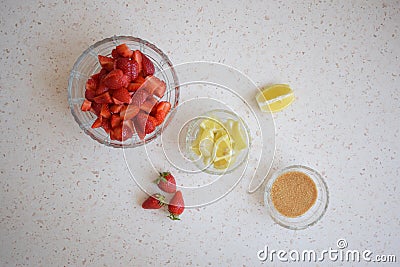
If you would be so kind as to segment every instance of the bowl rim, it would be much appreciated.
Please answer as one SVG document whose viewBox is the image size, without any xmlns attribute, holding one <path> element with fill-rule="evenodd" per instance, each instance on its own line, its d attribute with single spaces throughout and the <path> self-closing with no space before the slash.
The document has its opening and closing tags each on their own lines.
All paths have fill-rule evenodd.
<svg viewBox="0 0 400 267">
<path fill-rule="evenodd" d="M 291 165 L 280 169 L 273 173 L 271 177 L 267 182 L 264 193 L 264 203 L 271 218 L 278 224 L 288 229 L 295 230 L 300 230 L 305 229 L 315 224 L 323 217 L 327 210 L 329 202 L 329 192 L 327 184 L 325 179 L 319 172 L 312 168 L 304 165 Z M 301 224 L 301 222 L 297 222 L 297 225 L 293 225 L 290 221 L 291 220 L 298 218 L 311 211 L 311 207 L 307 212 L 302 215 L 298 217 L 293 218 L 287 217 L 279 213 L 275 208 L 270 198 L 270 194 L 273 184 L 278 177 L 285 173 L 292 171 L 297 171 L 302 172 L 303 169 L 304 173 L 312 179 L 314 183 L 316 183 L 316 179 L 322 188 L 326 195 L 320 209 L 316 211 L 317 215 L 314 219 L 307 223 Z M 286 218 L 289 222 L 285 222 L 281 220 L 274 213 Z M 316 184 L 318 195 L 321 191 Z M 307 174 L 307 172 L 312 174 L 312 176 Z M 318 202 L 318 196 L 316 202 L 313 206 Z"/>
<path fill-rule="evenodd" d="M 69 74 L 67 92 L 68 90 L 68 102 L 71 113 L 79 126 L 86 134 L 99 143 L 110 147 L 119 148 L 134 148 L 149 143 L 158 137 L 173 118 L 175 112 L 173 112 L 179 103 L 180 93 L 180 87 L 178 78 L 174 66 L 168 56 L 159 48 L 154 44 L 144 39 L 137 37 L 125 35 L 114 35 L 114 36 L 102 39 L 89 46 L 86 50 L 84 50 L 75 62 Z M 158 72 L 161 73 L 170 70 L 172 75 L 175 93 L 175 99 L 174 103 L 171 103 L 171 109 L 163 123 L 158 129 L 158 131 L 149 138 L 135 143 L 131 142 L 127 144 L 123 144 L 123 142 L 117 141 L 120 143 L 113 143 L 112 141 L 102 140 L 99 139 L 87 129 L 83 126 L 74 109 L 74 103 L 72 99 L 72 92 L 73 82 L 75 78 L 76 68 L 80 65 L 87 55 L 92 53 L 93 50 L 103 44 L 111 42 L 116 45 L 124 43 L 120 40 L 136 42 L 140 44 L 140 51 L 142 46 L 151 49 L 162 57 L 164 63 L 165 63 L 169 66 Z"/>
</svg>

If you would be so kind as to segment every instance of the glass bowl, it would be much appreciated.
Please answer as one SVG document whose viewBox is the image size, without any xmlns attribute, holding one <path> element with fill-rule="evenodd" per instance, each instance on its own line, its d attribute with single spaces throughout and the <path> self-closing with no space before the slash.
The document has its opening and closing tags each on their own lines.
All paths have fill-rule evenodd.
<svg viewBox="0 0 400 267">
<path fill-rule="evenodd" d="M 289 229 L 297 230 L 304 229 L 310 226 L 315 224 L 326 212 L 329 200 L 329 194 L 327 186 L 322 176 L 316 171 L 308 167 L 300 165 L 293 165 L 282 169 L 274 173 L 267 183 L 264 196 L 265 205 L 266 205 L 269 213 L 273 220 L 280 225 Z M 286 173 L 295 171 L 301 172 L 305 174 L 310 177 L 315 184 L 317 191 L 317 197 L 315 202 L 311 208 L 301 215 L 297 217 L 289 217 L 285 216 L 278 211 L 275 207 L 273 202 L 271 198 L 271 192 L 272 186 L 278 177 Z"/>
<path fill-rule="evenodd" d="M 173 117 L 174 111 L 179 101 L 179 82 L 174 67 L 169 59 L 159 48 L 147 41 L 131 36 L 115 36 L 99 41 L 85 50 L 75 63 L 69 77 L 68 90 L 68 100 L 72 115 L 83 131 L 93 139 L 102 144 L 113 147 L 137 147 L 153 140 L 158 137 L 167 126 Z M 162 125 L 158 126 L 154 132 L 146 135 L 145 139 L 141 140 L 135 133 L 132 138 L 123 141 L 111 140 L 108 134 L 101 128 L 92 129 L 91 126 L 97 116 L 89 111 L 87 112 L 81 111 L 81 105 L 85 98 L 85 85 L 88 78 L 92 75 L 100 71 L 101 67 L 98 61 L 97 55 L 110 56 L 112 50 L 118 45 L 124 43 L 132 50 L 139 50 L 149 58 L 153 63 L 155 67 L 155 76 L 166 82 L 166 92 L 161 101 L 167 101 L 171 103 L 171 110 Z"/>
<path fill-rule="evenodd" d="M 249 149 L 251 144 L 250 135 L 248 127 L 244 121 L 236 114 L 230 111 L 222 109 L 216 109 L 207 112 L 197 117 L 191 121 L 188 127 L 186 138 L 186 148 L 185 148 L 187 156 L 196 166 L 199 170 L 208 173 L 208 174 L 219 175 L 227 174 L 232 172 L 244 163 L 248 157 Z M 219 169 L 215 168 L 213 163 L 205 164 L 202 157 L 196 154 L 192 149 L 192 142 L 196 139 L 199 132 L 201 122 L 205 119 L 218 120 L 217 123 L 218 124 L 222 123 L 221 126 L 226 129 L 223 124 L 229 119 L 239 122 L 240 128 L 246 144 L 246 148 L 240 150 L 236 156 L 235 161 L 231 164 L 225 169 Z"/>
</svg>

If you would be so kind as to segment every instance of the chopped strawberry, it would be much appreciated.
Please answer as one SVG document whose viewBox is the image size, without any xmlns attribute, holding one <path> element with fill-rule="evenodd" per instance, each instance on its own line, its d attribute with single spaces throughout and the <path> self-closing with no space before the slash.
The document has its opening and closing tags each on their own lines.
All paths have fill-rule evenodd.
<svg viewBox="0 0 400 267">
<path fill-rule="evenodd" d="M 116 49 L 113 49 L 111 53 L 112 58 L 116 59 L 120 57 L 120 56 L 117 51 Z"/>
<path fill-rule="evenodd" d="M 113 103 L 112 99 L 109 93 L 110 92 L 106 92 L 102 94 L 97 96 L 94 98 L 94 102 L 101 104 L 106 103 Z"/>
<path fill-rule="evenodd" d="M 130 127 L 124 127 L 124 124 L 121 125 L 122 129 L 122 138 L 123 142 L 125 140 L 127 140 L 133 136 L 134 132 L 135 131 L 132 131 Z"/>
<path fill-rule="evenodd" d="M 132 82 L 142 84 L 145 82 L 145 78 L 144 80 L 143 76 L 140 75 Z"/>
<path fill-rule="evenodd" d="M 129 127 L 123 127 L 123 125 L 121 124 L 116 127 L 112 129 L 111 130 L 110 134 L 110 138 L 115 140 L 122 141 L 126 140 L 132 137 L 133 133 Z"/>
<path fill-rule="evenodd" d="M 147 121 L 145 127 L 145 133 L 148 134 L 152 133 L 155 130 L 157 121 L 154 117 L 150 116 L 148 116 Z"/>
<path fill-rule="evenodd" d="M 157 101 L 151 94 L 146 100 L 140 107 L 140 109 L 146 112 L 146 113 L 150 113 L 155 105 L 157 104 Z"/>
<path fill-rule="evenodd" d="M 132 80 L 136 79 L 138 75 L 138 63 L 135 61 L 128 58 L 118 58 L 116 61 L 116 68 L 122 70 L 125 75 L 129 77 Z"/>
<path fill-rule="evenodd" d="M 128 58 L 129 58 L 133 55 L 133 51 L 125 44 L 120 44 L 122 45 L 118 45 L 116 48 L 117 53 L 123 57 Z"/>
<path fill-rule="evenodd" d="M 84 111 L 89 111 L 91 108 L 92 102 L 86 99 L 85 99 L 82 104 L 81 106 L 81 110 Z"/>
<path fill-rule="evenodd" d="M 153 75 L 155 71 L 155 68 L 152 62 L 146 55 L 142 54 L 142 68 L 143 74 L 145 77 L 151 75 Z"/>
<path fill-rule="evenodd" d="M 116 128 L 121 122 L 121 120 L 120 115 L 116 114 L 112 114 L 110 118 L 111 129 L 112 128 Z"/>
<path fill-rule="evenodd" d="M 103 117 L 102 122 L 102 127 L 105 131 L 108 135 L 109 134 L 111 129 L 110 120 L 106 118 Z"/>
<path fill-rule="evenodd" d="M 90 90 L 86 90 L 85 93 L 85 98 L 90 101 L 93 101 L 94 97 L 97 95 L 96 92 L 97 91 Z"/>
<path fill-rule="evenodd" d="M 100 116 L 99 115 L 92 125 L 91 128 L 97 128 L 101 126 L 102 126 L 102 117 Z"/>
<path fill-rule="evenodd" d="M 146 100 L 148 98 L 149 94 L 146 90 L 142 89 L 140 89 L 136 91 L 132 98 L 132 99 L 131 103 L 136 106 L 140 107 Z"/>
<path fill-rule="evenodd" d="M 138 72 L 139 74 L 142 70 L 142 54 L 139 50 L 135 50 L 133 53 L 133 58 L 138 64 Z"/>
<path fill-rule="evenodd" d="M 158 98 L 162 98 L 164 95 L 166 91 L 166 85 L 164 81 L 159 81 L 161 82 L 159 86 L 155 89 L 153 93 L 154 95 L 160 97 Z"/>
<path fill-rule="evenodd" d="M 91 78 L 89 78 L 86 83 L 86 87 L 85 85 L 86 90 L 91 90 L 95 91 L 97 87 L 97 81 L 95 79 Z"/>
<path fill-rule="evenodd" d="M 127 88 L 129 90 L 127 91 L 133 92 L 137 91 L 141 86 L 143 84 L 139 83 L 136 83 L 136 82 L 134 83 L 130 83 Z"/>
<path fill-rule="evenodd" d="M 119 89 L 122 87 L 127 87 L 129 83 L 130 78 L 125 75 L 124 74 L 122 70 L 117 69 L 112 71 L 103 79 L 103 81 L 105 86 L 106 86 L 110 89 L 115 90 Z"/>
<path fill-rule="evenodd" d="M 112 58 L 100 55 L 98 55 L 98 59 L 101 66 L 108 71 L 112 71 L 114 68 L 114 59 Z"/>
<path fill-rule="evenodd" d="M 100 115 L 102 104 L 96 103 L 97 102 L 92 102 L 91 109 L 92 112 L 98 116 Z"/>
<path fill-rule="evenodd" d="M 130 103 L 131 99 L 131 97 L 127 89 L 123 88 L 119 88 L 121 89 L 115 90 L 113 91 L 112 96 L 113 98 L 118 100 L 123 103 Z"/>
<path fill-rule="evenodd" d="M 125 105 L 115 104 L 110 104 L 110 107 L 109 108 L 112 113 L 119 113 L 124 106 Z"/>
<path fill-rule="evenodd" d="M 157 121 L 156 126 L 157 126 L 163 123 L 164 120 L 171 108 L 171 104 L 170 103 L 166 101 L 161 101 L 163 102 L 159 102 L 152 110 L 150 114 L 155 117 Z"/>
<path fill-rule="evenodd" d="M 138 114 L 140 110 L 139 107 L 132 105 L 128 105 L 126 109 L 122 109 L 120 113 L 120 117 L 124 119 L 122 120 L 128 120 L 132 119 Z"/>
<path fill-rule="evenodd" d="M 111 117 L 111 113 L 109 108 L 109 104 L 102 104 L 102 106 L 100 114 L 103 118 L 109 118 Z"/>
<path fill-rule="evenodd" d="M 95 90 L 96 95 L 99 95 L 104 93 L 110 90 L 109 89 L 107 86 L 105 86 L 104 82 L 100 82 L 98 87 L 97 88 L 96 92 Z"/>
<path fill-rule="evenodd" d="M 147 119 L 148 115 L 145 112 L 141 111 L 136 115 L 136 116 L 134 119 L 134 124 L 136 131 L 136 132 L 141 140 L 144 140 L 146 134 L 145 131 Z"/>
<path fill-rule="evenodd" d="M 119 105 L 124 105 L 125 103 L 117 99 L 112 97 L 112 99 L 114 103 L 114 104 Z"/>
</svg>

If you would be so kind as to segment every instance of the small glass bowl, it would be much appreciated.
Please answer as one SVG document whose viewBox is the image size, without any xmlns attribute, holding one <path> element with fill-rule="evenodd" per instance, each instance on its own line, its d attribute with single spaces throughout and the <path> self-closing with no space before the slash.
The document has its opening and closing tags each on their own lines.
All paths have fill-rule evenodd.
<svg viewBox="0 0 400 267">
<path fill-rule="evenodd" d="M 249 150 L 250 144 L 251 146 L 250 133 L 248 127 L 244 121 L 236 114 L 230 111 L 221 109 L 216 109 L 207 112 L 203 114 L 192 120 L 192 121 L 189 125 L 186 137 L 186 153 L 188 157 L 196 166 L 200 170 L 206 173 L 214 175 L 221 175 L 230 173 L 235 170 L 245 162 L 248 156 Z M 226 169 L 219 169 L 215 168 L 213 164 L 205 165 L 202 158 L 195 154 L 191 148 L 193 142 L 197 137 L 200 127 L 200 123 L 205 119 L 218 119 L 221 123 L 225 123 L 228 118 L 239 122 L 241 128 L 244 134 L 247 147 L 239 151 L 239 153 L 236 157 L 236 160 Z"/>
<path fill-rule="evenodd" d="M 170 122 L 174 113 L 174 110 L 178 104 L 179 100 L 179 82 L 174 68 L 168 57 L 158 48 L 154 45 L 142 39 L 130 36 L 115 36 L 110 38 L 107 38 L 92 45 L 86 50 L 82 54 L 76 61 L 70 74 L 68 86 L 68 100 L 72 115 L 82 130 L 92 138 L 100 143 L 105 145 L 119 148 L 124 147 L 137 147 L 153 140 L 158 137 Z M 166 82 L 166 92 L 161 101 L 167 101 L 171 103 L 171 110 L 162 125 L 158 126 L 153 133 L 146 135 L 145 140 L 141 140 L 135 133 L 132 138 L 123 141 L 111 140 L 108 134 L 101 128 L 92 129 L 91 126 L 97 116 L 90 111 L 86 112 L 81 111 L 81 105 L 85 98 L 85 85 L 88 78 L 92 75 L 100 71 L 101 67 L 98 61 L 98 55 L 110 56 L 112 50 L 118 45 L 124 43 L 132 50 L 139 50 L 147 56 L 153 63 L 155 67 L 155 76 Z"/>
<path fill-rule="evenodd" d="M 329 201 L 329 194 L 327 186 L 322 176 L 316 171 L 308 167 L 300 165 L 293 165 L 282 169 L 274 173 L 268 181 L 265 189 L 264 200 L 266 206 L 270 215 L 275 222 L 284 227 L 289 229 L 296 230 L 304 229 L 310 226 L 315 224 L 326 212 Z M 271 198 L 271 190 L 274 183 L 278 177 L 288 172 L 292 172 L 295 171 L 302 172 L 311 178 L 315 184 L 317 189 L 317 198 L 314 204 L 307 212 L 300 216 L 292 218 L 283 215 L 275 208 Z"/>
</svg>

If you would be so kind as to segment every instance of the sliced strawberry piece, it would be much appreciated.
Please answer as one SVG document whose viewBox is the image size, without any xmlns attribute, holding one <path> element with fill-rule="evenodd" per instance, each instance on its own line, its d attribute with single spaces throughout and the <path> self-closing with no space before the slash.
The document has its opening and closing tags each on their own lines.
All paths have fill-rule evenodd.
<svg viewBox="0 0 400 267">
<path fill-rule="evenodd" d="M 125 105 L 115 104 L 111 104 L 109 108 L 110 110 L 110 112 L 115 113 L 119 113 L 124 106 Z"/>
<path fill-rule="evenodd" d="M 98 87 L 97 88 L 96 92 L 95 90 L 96 95 L 99 95 L 104 93 L 110 90 L 109 89 L 103 82 L 100 82 Z"/>
<path fill-rule="evenodd" d="M 103 118 L 107 118 L 107 119 L 111 117 L 111 113 L 109 108 L 109 104 L 102 104 L 102 108 L 101 109 L 100 114 Z"/>
<path fill-rule="evenodd" d="M 134 119 L 134 124 L 136 131 L 136 132 L 141 140 L 144 140 L 146 134 L 145 131 L 147 119 L 148 115 L 145 112 L 141 111 L 136 115 L 136 116 Z"/>
<path fill-rule="evenodd" d="M 120 113 L 120 117 L 124 120 L 128 120 L 132 119 L 138 114 L 140 110 L 139 107 L 132 105 L 128 105 L 126 109 L 122 109 Z"/>
<path fill-rule="evenodd" d="M 112 97 L 112 99 L 114 103 L 114 104 L 119 105 L 124 105 L 125 103 L 117 99 Z"/>
<path fill-rule="evenodd" d="M 97 96 L 94 98 L 94 102 L 101 104 L 108 103 L 113 103 L 112 99 L 109 93 L 110 92 L 106 92 L 102 94 Z"/>
<path fill-rule="evenodd" d="M 109 134 L 111 129 L 110 120 L 106 118 L 103 117 L 102 122 L 102 127 L 105 131 L 108 135 Z"/>
<path fill-rule="evenodd" d="M 130 78 L 123 74 L 122 70 L 116 69 L 112 71 L 105 76 L 103 80 L 105 86 L 106 86 L 110 89 L 115 90 L 119 89 L 122 87 L 127 87 L 130 81 Z"/>
<path fill-rule="evenodd" d="M 122 139 L 123 141 L 127 140 L 133 136 L 134 131 L 130 130 L 132 129 L 128 127 L 124 127 L 123 123 L 121 126 L 122 128 Z"/>
<path fill-rule="evenodd" d="M 95 91 L 97 88 L 97 83 L 95 79 L 91 78 L 89 78 L 86 83 L 86 87 L 85 85 L 86 90 L 90 90 Z"/>
<path fill-rule="evenodd" d="M 97 128 L 101 126 L 102 126 L 102 118 L 100 115 L 94 122 L 91 127 L 92 128 Z"/>
<path fill-rule="evenodd" d="M 119 114 L 112 114 L 110 118 L 110 120 L 111 128 L 115 128 L 121 123 L 121 119 Z"/>
<path fill-rule="evenodd" d="M 132 98 L 131 104 L 132 104 L 139 107 L 145 102 L 149 95 L 149 94 L 146 90 L 142 89 L 140 89 L 136 91 Z"/>
<path fill-rule="evenodd" d="M 146 55 L 142 54 L 142 68 L 143 74 L 145 77 L 151 75 L 153 75 L 155 71 L 155 68 L 152 62 Z"/>
<path fill-rule="evenodd" d="M 122 126 L 121 124 L 117 126 L 116 127 L 111 129 L 110 133 L 110 137 L 113 141 L 114 140 L 122 141 Z"/>
<path fill-rule="evenodd" d="M 115 90 L 113 91 L 112 96 L 113 98 L 118 100 L 123 103 L 130 103 L 131 99 L 131 97 L 127 89 L 123 88 L 119 88 L 121 89 Z"/>
<path fill-rule="evenodd" d="M 98 59 L 101 66 L 108 71 L 112 71 L 114 68 L 114 59 L 112 58 L 100 55 L 98 55 Z"/>
<path fill-rule="evenodd" d="M 127 88 L 129 90 L 127 91 L 133 92 L 137 91 L 141 86 L 143 84 L 139 83 L 130 83 Z"/>
<path fill-rule="evenodd" d="M 160 83 L 158 87 L 153 91 L 153 94 L 158 97 L 161 98 L 163 97 L 166 91 L 166 85 L 164 81 L 160 81 Z"/>
<path fill-rule="evenodd" d="M 140 107 L 140 109 L 146 112 L 146 113 L 150 113 L 154 107 L 156 104 L 157 106 L 157 101 L 151 94 L 146 100 Z"/>
<path fill-rule="evenodd" d="M 91 108 L 92 102 L 87 99 L 85 99 L 82 104 L 81 106 L 81 110 L 84 111 L 89 111 Z"/>
<path fill-rule="evenodd" d="M 125 75 L 129 77 L 132 80 L 136 79 L 138 76 L 138 63 L 135 61 L 128 58 L 118 58 L 116 61 L 116 68 L 122 70 Z"/>
<path fill-rule="evenodd" d="M 133 58 L 138 64 L 138 72 L 139 74 L 142 70 L 142 54 L 139 50 L 135 50 L 133 53 Z"/>
<path fill-rule="evenodd" d="M 133 51 L 125 44 L 120 44 L 122 45 L 118 45 L 116 48 L 117 53 L 123 57 L 128 58 L 129 58 L 133 55 Z"/>
<path fill-rule="evenodd" d="M 143 76 L 140 75 L 132 82 L 137 83 L 138 83 L 142 85 L 145 81 L 145 78 L 144 80 Z"/>
<path fill-rule="evenodd" d="M 102 104 L 96 103 L 97 102 L 92 102 L 91 109 L 92 112 L 98 116 L 100 115 L 100 111 L 101 111 Z"/>
<path fill-rule="evenodd" d="M 148 116 L 147 121 L 145 127 L 145 133 L 148 134 L 152 133 L 155 130 L 157 122 L 156 118 L 152 117 L 153 116 Z"/>
<path fill-rule="evenodd" d="M 158 125 L 162 124 L 171 108 L 171 104 L 170 103 L 166 101 L 161 101 L 163 102 L 159 102 L 153 109 L 150 114 L 155 117 L 157 121 L 156 125 L 158 126 Z"/>
<path fill-rule="evenodd" d="M 97 95 L 96 92 L 97 91 L 89 90 L 85 90 L 85 98 L 90 101 L 93 101 L 94 97 Z"/>
<path fill-rule="evenodd" d="M 116 49 L 113 49 L 111 53 L 112 58 L 116 59 L 120 57 L 120 56 L 117 51 Z"/>
<path fill-rule="evenodd" d="M 161 80 L 154 76 L 147 76 L 145 79 L 145 81 L 142 86 L 142 87 L 146 89 L 146 90 L 149 94 L 153 94 L 161 98 L 164 94 L 166 90 L 166 86 L 165 82 L 161 81 Z"/>
</svg>

